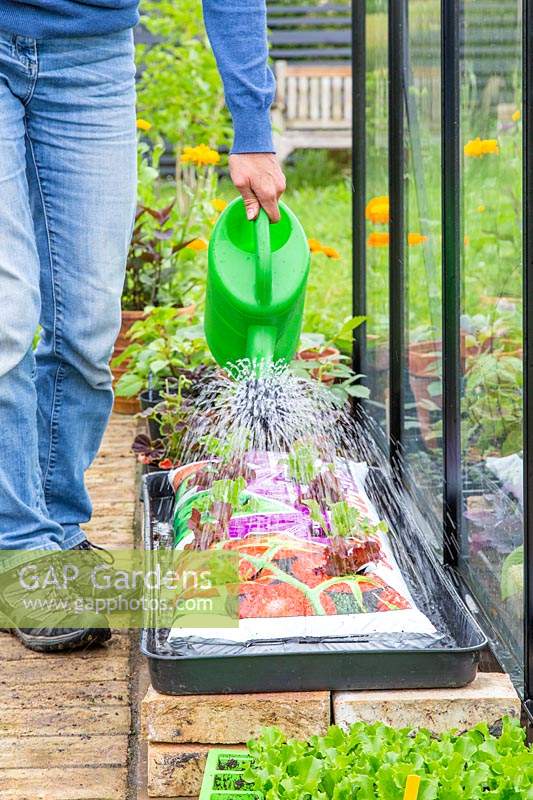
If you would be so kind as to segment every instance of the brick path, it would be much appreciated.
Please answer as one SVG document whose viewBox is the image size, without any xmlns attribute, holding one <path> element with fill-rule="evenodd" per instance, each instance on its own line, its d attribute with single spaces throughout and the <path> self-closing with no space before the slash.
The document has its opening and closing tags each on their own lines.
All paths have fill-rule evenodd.
<svg viewBox="0 0 533 800">
<path fill-rule="evenodd" d="M 26 650 L 11 636 L 0 633 L 0 800 L 126 800 L 128 792 L 128 750 L 131 722 L 130 699 L 130 659 L 132 644 L 128 633 L 115 634 L 110 644 L 85 652 L 68 655 L 42 656 Z M 129 450 L 137 422 L 131 418 L 114 415 L 97 460 L 90 472 L 88 483 L 95 509 L 94 517 L 87 529 L 90 538 L 97 543 L 114 548 L 132 547 L 135 509 L 135 463 Z"/>
</svg>

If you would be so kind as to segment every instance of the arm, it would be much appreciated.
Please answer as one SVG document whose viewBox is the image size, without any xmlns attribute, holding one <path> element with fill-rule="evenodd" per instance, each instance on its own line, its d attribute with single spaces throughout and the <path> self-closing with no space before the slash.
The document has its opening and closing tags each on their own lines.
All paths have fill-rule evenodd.
<svg viewBox="0 0 533 800">
<path fill-rule="evenodd" d="M 270 116 L 270 110 L 275 90 L 275 81 L 268 64 L 268 48 L 266 26 L 266 9 L 265 0 L 203 0 L 205 24 L 223 82 L 226 102 L 232 116 L 234 129 L 234 141 L 230 158 L 230 173 L 245 202 L 249 220 L 256 217 L 260 206 L 264 207 L 273 222 L 279 220 L 278 199 L 285 187 L 285 181 L 274 154 Z"/>
</svg>

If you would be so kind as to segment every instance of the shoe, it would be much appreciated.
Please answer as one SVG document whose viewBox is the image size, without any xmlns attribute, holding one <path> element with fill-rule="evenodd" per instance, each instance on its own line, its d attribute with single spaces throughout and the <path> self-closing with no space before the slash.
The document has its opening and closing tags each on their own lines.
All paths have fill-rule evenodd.
<svg viewBox="0 0 533 800">
<path fill-rule="evenodd" d="M 84 626 L 80 628 L 80 616 L 74 610 L 77 601 L 84 601 L 84 597 L 76 592 L 76 586 L 60 589 L 54 583 L 46 588 L 46 604 L 39 606 L 38 611 L 29 611 L 25 601 L 36 599 L 29 590 L 20 583 L 18 569 L 13 569 L 2 577 L 2 586 L 0 592 L 0 611 L 10 624 L 5 630 L 19 639 L 24 646 L 31 650 L 44 653 L 53 653 L 70 651 L 85 648 L 108 641 L 112 637 L 107 619 L 104 615 L 91 611 L 83 611 Z M 54 560 L 52 555 L 38 561 L 45 561 L 44 568 L 53 568 Z"/>
<path fill-rule="evenodd" d="M 111 552 L 101 546 L 95 544 L 86 538 L 83 541 L 71 548 L 73 550 L 78 550 L 90 552 L 97 563 L 106 563 L 110 565 L 114 564 L 114 558 Z"/>
</svg>

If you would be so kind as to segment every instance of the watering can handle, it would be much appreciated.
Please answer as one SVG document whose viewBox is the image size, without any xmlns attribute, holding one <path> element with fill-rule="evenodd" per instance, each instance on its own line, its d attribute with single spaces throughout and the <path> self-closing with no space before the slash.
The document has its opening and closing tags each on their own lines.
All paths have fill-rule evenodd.
<svg viewBox="0 0 533 800">
<path fill-rule="evenodd" d="M 270 235 L 270 221 L 264 209 L 260 209 L 259 214 L 254 224 L 256 262 L 255 285 L 255 295 L 257 303 L 263 306 L 270 305 L 272 298 L 272 257 Z"/>
</svg>

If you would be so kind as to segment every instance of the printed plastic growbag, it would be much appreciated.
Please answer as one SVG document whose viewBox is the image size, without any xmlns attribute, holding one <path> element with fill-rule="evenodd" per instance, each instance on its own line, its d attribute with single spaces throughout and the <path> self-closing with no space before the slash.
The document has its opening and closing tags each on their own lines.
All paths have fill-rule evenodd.
<svg viewBox="0 0 533 800">
<path fill-rule="evenodd" d="M 181 549 L 237 551 L 239 555 L 239 584 L 235 591 L 238 597 L 240 622 L 238 629 L 224 631 L 222 638 L 236 642 L 273 638 L 344 636 L 359 633 L 404 631 L 431 635 L 435 630 L 427 618 L 417 610 L 393 555 L 386 524 L 380 521 L 364 489 L 367 468 L 365 464 L 342 460 L 327 465 L 315 458 L 313 453 L 301 448 L 288 456 L 256 451 L 248 453 L 237 469 L 224 470 L 216 460 L 197 462 L 173 471 L 170 476 L 176 495 L 174 520 L 175 546 Z M 203 638 L 220 637 L 214 629 L 190 632 Z M 184 631 L 176 628 L 169 637 L 183 639 Z"/>
</svg>

